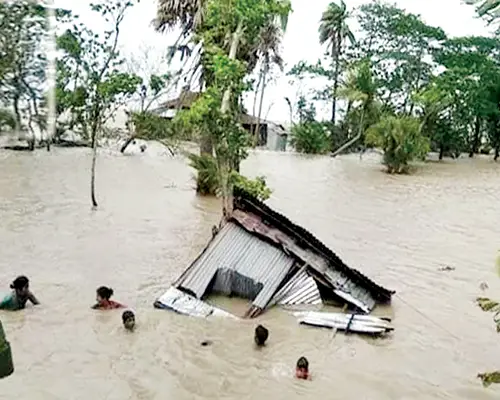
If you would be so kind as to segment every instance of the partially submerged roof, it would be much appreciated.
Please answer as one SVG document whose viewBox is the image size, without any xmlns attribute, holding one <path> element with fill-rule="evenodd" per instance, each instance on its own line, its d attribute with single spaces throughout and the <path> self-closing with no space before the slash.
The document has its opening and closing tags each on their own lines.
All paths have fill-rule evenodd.
<svg viewBox="0 0 500 400">
<path fill-rule="evenodd" d="M 332 251 L 310 233 L 243 191 L 235 191 L 234 210 L 232 215 L 222 228 L 215 234 L 206 247 L 174 284 L 176 288 L 198 299 L 203 299 L 211 293 L 218 293 L 251 299 L 252 304 L 247 313 L 248 317 L 255 317 L 271 305 L 320 304 L 322 294 L 338 299 L 367 314 L 379 303 L 389 302 L 394 292 L 380 286 L 358 271 L 349 267 Z"/>
<path fill-rule="evenodd" d="M 168 110 L 173 110 L 190 109 L 193 103 L 201 96 L 201 92 L 194 92 L 187 89 L 183 89 L 177 98 L 170 99 L 163 103 L 157 108 L 152 112 L 158 113 L 162 113 Z M 240 123 L 244 125 L 256 125 L 258 122 L 258 118 L 245 113 L 240 113 Z M 261 118 L 260 125 L 266 125 L 269 123 Z"/>
</svg>

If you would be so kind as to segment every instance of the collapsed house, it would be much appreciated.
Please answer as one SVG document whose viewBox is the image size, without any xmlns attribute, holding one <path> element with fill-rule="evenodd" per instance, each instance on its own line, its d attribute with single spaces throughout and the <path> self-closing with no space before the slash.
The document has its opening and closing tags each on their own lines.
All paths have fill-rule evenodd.
<svg viewBox="0 0 500 400">
<path fill-rule="evenodd" d="M 367 314 L 379 303 L 389 303 L 394 292 L 377 284 L 357 270 L 350 268 L 332 251 L 311 234 L 245 192 L 235 191 L 234 210 L 229 219 L 218 229 L 214 231 L 213 236 L 204 250 L 182 274 L 168 291 L 155 302 L 156 308 L 166 308 L 185 314 L 203 316 L 215 314 L 229 315 L 202 301 L 212 293 L 245 298 L 252 302 L 244 317 L 254 318 L 273 305 L 293 306 L 298 305 L 316 305 L 328 300 L 348 306 L 357 313 Z"/>
</svg>

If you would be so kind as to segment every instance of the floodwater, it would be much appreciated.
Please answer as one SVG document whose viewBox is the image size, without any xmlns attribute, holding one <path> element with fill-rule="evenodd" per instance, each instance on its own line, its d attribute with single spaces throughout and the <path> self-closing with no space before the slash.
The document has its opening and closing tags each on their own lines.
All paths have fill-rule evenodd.
<svg viewBox="0 0 500 400">
<path fill-rule="evenodd" d="M 483 388 L 475 374 L 500 368 L 500 348 L 491 315 L 474 305 L 475 297 L 483 295 L 500 298 L 500 281 L 494 265 L 500 246 L 500 166 L 486 159 L 428 163 L 411 176 L 389 176 L 382 173 L 376 157 L 306 158 L 291 154 L 256 153 L 242 165 L 248 175 L 266 174 L 274 193 L 268 203 L 311 231 L 342 257 L 347 264 L 360 269 L 379 283 L 398 292 L 391 307 L 376 312 L 393 316 L 396 331 L 387 339 L 375 340 L 299 326 L 283 310 L 273 309 L 256 321 L 201 320 L 154 309 L 151 304 L 204 246 L 219 218 L 219 202 L 195 197 L 191 171 L 180 157 L 172 158 L 150 147 L 146 153 L 127 156 L 105 150 L 99 155 L 97 178 L 99 209 L 91 212 L 88 185 L 89 150 L 56 148 L 50 153 L 0 152 L 0 290 L 7 292 L 10 281 L 20 273 L 30 276 L 33 290 L 44 304 L 16 313 L 0 313 L 15 359 L 16 374 L 0 382 L 0 399 L 42 400 L 215 399 L 448 399 L 499 399 L 499 387 Z M 137 311 L 138 329 L 133 335 L 122 330 L 119 312 L 90 311 L 97 285 L 111 285 L 115 290 L 115 298 Z M 303 354 L 310 360 L 313 381 L 301 382 L 292 378 L 294 362 Z M 258 321 L 270 329 L 269 346 L 258 352 L 253 347 L 253 329 Z M 232 311 L 244 310 L 243 303 L 219 302 Z M 199 346 L 202 340 L 212 340 L 212 346 Z M 490 288 L 481 292 L 480 282 L 487 282 Z M 455 267 L 455 271 L 438 271 L 445 266 Z"/>
</svg>

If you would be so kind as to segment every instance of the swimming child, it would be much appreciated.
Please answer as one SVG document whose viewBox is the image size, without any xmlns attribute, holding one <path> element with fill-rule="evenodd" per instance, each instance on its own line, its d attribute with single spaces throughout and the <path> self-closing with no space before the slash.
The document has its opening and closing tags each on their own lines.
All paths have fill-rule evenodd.
<svg viewBox="0 0 500 400">
<path fill-rule="evenodd" d="M 122 317 L 123 324 L 126 330 L 133 331 L 135 327 L 135 316 L 133 312 L 129 310 L 127 310 L 123 312 Z"/>
<path fill-rule="evenodd" d="M 304 380 L 310 379 L 309 371 L 308 366 L 309 368 L 309 363 L 307 359 L 304 357 L 300 357 L 297 362 L 296 367 L 296 378 L 301 379 L 306 379 Z"/>
<path fill-rule="evenodd" d="M 28 300 L 32 302 L 35 306 L 36 305 L 40 304 L 34 295 L 30 292 L 29 287 L 29 279 L 25 276 L 18 276 L 12 283 L 10 287 L 12 290 L 11 294 L 7 295 L 0 303 L 0 309 L 8 310 L 12 310 L 12 311 L 24 309 Z"/>
<path fill-rule="evenodd" d="M 256 345 L 260 347 L 264 346 L 267 339 L 268 339 L 269 333 L 268 329 L 261 325 L 258 325 L 255 329 L 255 333 L 254 338 Z"/>
<path fill-rule="evenodd" d="M 96 294 L 96 299 L 97 303 L 92 307 L 93 309 L 106 310 L 124 308 L 125 306 L 121 304 L 110 299 L 114 293 L 112 289 L 108 287 L 102 286 L 97 289 Z"/>
</svg>

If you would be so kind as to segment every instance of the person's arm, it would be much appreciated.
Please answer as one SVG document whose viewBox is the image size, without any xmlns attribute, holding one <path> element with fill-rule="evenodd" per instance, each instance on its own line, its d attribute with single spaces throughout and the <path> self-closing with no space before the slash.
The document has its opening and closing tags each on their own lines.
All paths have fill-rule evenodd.
<svg viewBox="0 0 500 400">
<path fill-rule="evenodd" d="M 35 305 L 39 305 L 40 303 L 37 298 L 36 298 L 32 292 L 29 292 L 28 296 L 28 300 L 29 300 Z"/>
</svg>

